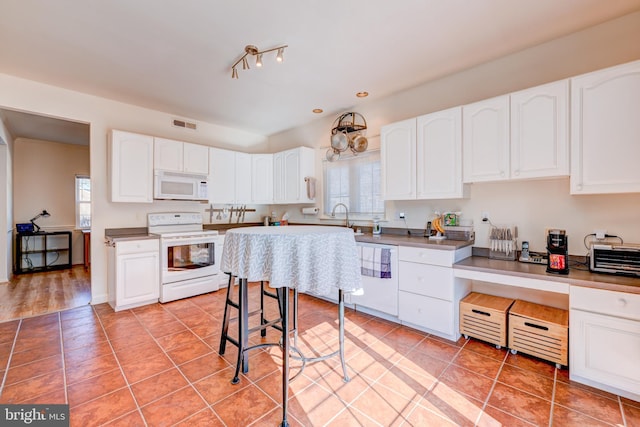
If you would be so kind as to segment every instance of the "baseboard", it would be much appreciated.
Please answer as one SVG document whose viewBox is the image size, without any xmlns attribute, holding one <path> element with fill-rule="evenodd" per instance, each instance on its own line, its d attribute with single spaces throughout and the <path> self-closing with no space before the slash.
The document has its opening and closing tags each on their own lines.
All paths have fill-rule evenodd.
<svg viewBox="0 0 640 427">
<path fill-rule="evenodd" d="M 95 305 L 105 303 L 109 302 L 108 301 L 108 294 L 103 294 L 99 295 L 92 295 L 92 298 L 90 303 L 91 305 Z"/>
</svg>

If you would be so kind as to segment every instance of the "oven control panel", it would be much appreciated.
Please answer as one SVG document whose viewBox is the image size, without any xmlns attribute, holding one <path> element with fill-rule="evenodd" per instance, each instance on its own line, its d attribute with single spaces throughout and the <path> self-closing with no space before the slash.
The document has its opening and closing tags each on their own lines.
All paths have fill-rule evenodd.
<svg viewBox="0 0 640 427">
<path fill-rule="evenodd" d="M 203 224 L 202 214 L 195 212 L 177 213 L 179 212 L 172 212 L 170 213 L 154 213 L 148 214 L 148 226 L 152 227 L 157 226 L 175 225 L 194 224 Z"/>
</svg>

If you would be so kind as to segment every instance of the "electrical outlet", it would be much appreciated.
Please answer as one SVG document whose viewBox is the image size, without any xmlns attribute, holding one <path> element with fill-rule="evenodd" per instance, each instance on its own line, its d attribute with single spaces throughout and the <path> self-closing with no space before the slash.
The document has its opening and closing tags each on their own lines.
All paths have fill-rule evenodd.
<svg viewBox="0 0 640 427">
<path fill-rule="evenodd" d="M 399 219 L 405 219 L 405 214 L 404 212 L 400 212 L 399 215 Z"/>
<path fill-rule="evenodd" d="M 606 230 L 598 229 L 594 231 L 595 236 L 597 240 L 604 240 L 606 236 Z"/>
</svg>

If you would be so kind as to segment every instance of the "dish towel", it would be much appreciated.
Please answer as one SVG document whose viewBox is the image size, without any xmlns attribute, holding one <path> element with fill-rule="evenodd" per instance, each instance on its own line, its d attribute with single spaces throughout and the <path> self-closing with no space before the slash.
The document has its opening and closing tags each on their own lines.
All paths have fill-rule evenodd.
<svg viewBox="0 0 640 427">
<path fill-rule="evenodd" d="M 391 265 L 391 250 L 387 248 L 376 248 L 365 246 L 360 246 L 361 275 L 366 276 L 380 278 L 392 278 Z"/>
<path fill-rule="evenodd" d="M 307 197 L 310 199 L 314 199 L 316 194 L 316 179 L 313 177 L 305 177 L 305 179 L 307 190 Z"/>
</svg>

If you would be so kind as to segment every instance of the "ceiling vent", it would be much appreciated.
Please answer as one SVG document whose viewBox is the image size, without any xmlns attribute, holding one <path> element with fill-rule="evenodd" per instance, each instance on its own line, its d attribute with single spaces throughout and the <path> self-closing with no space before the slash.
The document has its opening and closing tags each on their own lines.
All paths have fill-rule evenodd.
<svg viewBox="0 0 640 427">
<path fill-rule="evenodd" d="M 177 119 L 173 119 L 173 126 L 188 129 L 195 130 L 198 128 L 197 127 L 196 123 L 192 123 Z"/>
</svg>

